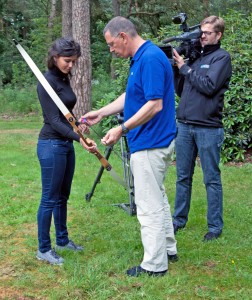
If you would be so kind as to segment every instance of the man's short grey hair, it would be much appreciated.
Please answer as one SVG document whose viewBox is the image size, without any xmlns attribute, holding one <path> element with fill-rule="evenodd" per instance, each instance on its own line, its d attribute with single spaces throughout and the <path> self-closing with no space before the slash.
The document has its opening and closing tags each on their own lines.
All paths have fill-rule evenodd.
<svg viewBox="0 0 252 300">
<path fill-rule="evenodd" d="M 135 37 L 137 34 L 137 32 L 134 24 L 128 19 L 121 16 L 117 16 L 110 20 L 108 24 L 105 27 L 103 31 L 103 35 L 105 35 L 105 33 L 109 31 L 111 36 L 114 37 L 116 37 L 120 32 L 124 32 L 128 34 L 132 37 Z"/>
</svg>

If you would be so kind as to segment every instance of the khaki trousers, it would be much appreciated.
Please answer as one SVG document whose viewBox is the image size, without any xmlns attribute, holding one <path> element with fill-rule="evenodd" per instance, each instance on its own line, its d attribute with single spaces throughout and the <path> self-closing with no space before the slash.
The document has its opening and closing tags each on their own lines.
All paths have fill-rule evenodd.
<svg viewBox="0 0 252 300">
<path fill-rule="evenodd" d="M 173 255 L 177 253 L 176 242 L 174 235 L 172 220 L 168 199 L 165 191 L 164 182 L 167 171 L 174 149 L 174 140 L 169 147 L 156 149 L 144 150 L 131 154 L 130 165 L 134 177 L 135 197 L 135 201 L 137 209 L 137 217 L 141 227 L 141 237 L 144 250 L 144 255 L 141 267 L 149 271 L 160 272 L 168 269 L 168 262 L 167 253 Z"/>
</svg>

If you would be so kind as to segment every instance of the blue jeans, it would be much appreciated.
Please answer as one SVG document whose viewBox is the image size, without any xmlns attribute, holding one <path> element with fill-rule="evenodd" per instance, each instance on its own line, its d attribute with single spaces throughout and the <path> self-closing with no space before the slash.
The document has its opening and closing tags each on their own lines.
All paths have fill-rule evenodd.
<svg viewBox="0 0 252 300">
<path fill-rule="evenodd" d="M 39 138 L 37 146 L 37 153 L 41 168 L 42 192 L 41 200 L 37 215 L 39 250 L 43 253 L 51 250 L 50 230 L 52 217 L 53 214 L 56 234 L 56 245 L 63 246 L 69 242 L 66 221 L 67 223 L 67 201 L 69 197 L 75 166 L 75 154 L 73 144 L 72 142 L 60 140 L 52 139 L 43 140 Z"/>
<path fill-rule="evenodd" d="M 178 123 L 178 133 L 175 144 L 176 146 L 176 166 L 177 174 L 176 191 L 175 206 L 173 218 L 175 224 L 181 227 L 185 226 L 188 220 L 188 216 L 190 208 L 192 185 L 196 156 L 199 155 L 204 177 L 204 183 L 206 188 L 208 208 L 207 209 L 207 219 L 209 232 L 217 233 L 221 233 L 223 226 L 223 198 L 221 176 L 219 167 L 221 148 L 224 138 L 224 132 L 223 128 L 218 128 L 189 125 L 182 123 Z"/>
</svg>

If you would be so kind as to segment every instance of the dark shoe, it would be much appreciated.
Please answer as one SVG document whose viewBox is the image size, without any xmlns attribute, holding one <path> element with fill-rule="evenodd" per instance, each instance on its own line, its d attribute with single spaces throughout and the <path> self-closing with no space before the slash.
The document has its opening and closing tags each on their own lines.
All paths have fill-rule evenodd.
<svg viewBox="0 0 252 300">
<path fill-rule="evenodd" d="M 140 275 L 145 273 L 149 275 L 150 276 L 164 276 L 166 274 L 167 270 L 159 272 L 148 271 L 144 269 L 139 265 L 140 266 L 136 266 L 126 271 L 126 273 L 127 275 L 132 277 L 136 277 L 140 276 Z"/>
<path fill-rule="evenodd" d="M 221 232 L 219 233 L 207 232 L 209 233 L 205 234 L 203 242 L 204 241 L 209 241 L 219 238 L 221 234 Z"/>
<path fill-rule="evenodd" d="M 58 250 L 66 250 L 79 251 L 83 251 L 84 247 L 77 245 L 73 242 L 74 241 L 69 240 L 69 243 L 63 246 L 56 245 L 55 249 L 56 248 Z"/>
<path fill-rule="evenodd" d="M 177 254 L 171 255 L 167 254 L 168 258 L 168 263 L 173 263 L 178 261 L 179 259 L 178 255 Z"/>
<path fill-rule="evenodd" d="M 182 229 L 186 226 L 180 226 L 176 224 L 173 223 L 174 230 L 174 234 L 176 234 L 178 230 Z"/>
</svg>

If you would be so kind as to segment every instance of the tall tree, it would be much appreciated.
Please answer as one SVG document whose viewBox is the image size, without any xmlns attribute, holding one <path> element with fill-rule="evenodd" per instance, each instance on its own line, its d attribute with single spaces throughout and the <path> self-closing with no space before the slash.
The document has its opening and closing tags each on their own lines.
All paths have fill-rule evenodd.
<svg viewBox="0 0 252 300">
<path fill-rule="evenodd" d="M 48 23 L 48 28 L 52 28 L 54 24 L 54 19 L 56 15 L 56 6 L 57 0 L 51 0 L 51 6 L 49 18 Z"/>
<path fill-rule="evenodd" d="M 62 0 L 62 36 L 72 36 L 72 0 Z"/>
<path fill-rule="evenodd" d="M 209 4 L 209 0 L 204 0 L 202 1 L 204 13 L 204 17 L 208 17 L 210 15 L 209 11 L 210 5 Z"/>
<path fill-rule="evenodd" d="M 119 16 L 120 14 L 120 4 L 118 0 L 113 0 L 112 3 L 113 14 L 114 18 L 115 16 Z M 116 55 L 113 51 L 112 53 L 112 58 L 110 68 L 111 66 L 111 78 L 114 79 L 116 78 L 115 69 L 115 68 L 113 64 L 113 59 L 116 58 Z"/>
<path fill-rule="evenodd" d="M 73 36 L 76 41 L 80 43 L 81 49 L 82 54 L 77 63 L 75 67 L 74 74 L 71 81 L 72 86 L 76 94 L 78 100 L 75 109 L 75 115 L 78 117 L 90 110 L 91 106 L 91 73 L 92 73 L 90 49 L 90 9 L 89 0 L 72 0 L 72 24 Z"/>
<path fill-rule="evenodd" d="M 57 0 L 51 0 L 51 6 L 50 13 L 48 21 L 49 37 L 52 42 L 53 39 L 53 29 L 56 13 L 56 8 Z"/>
<path fill-rule="evenodd" d="M 119 16 L 120 14 L 120 4 L 118 0 L 112 0 L 112 4 L 114 15 L 115 16 Z"/>
</svg>

